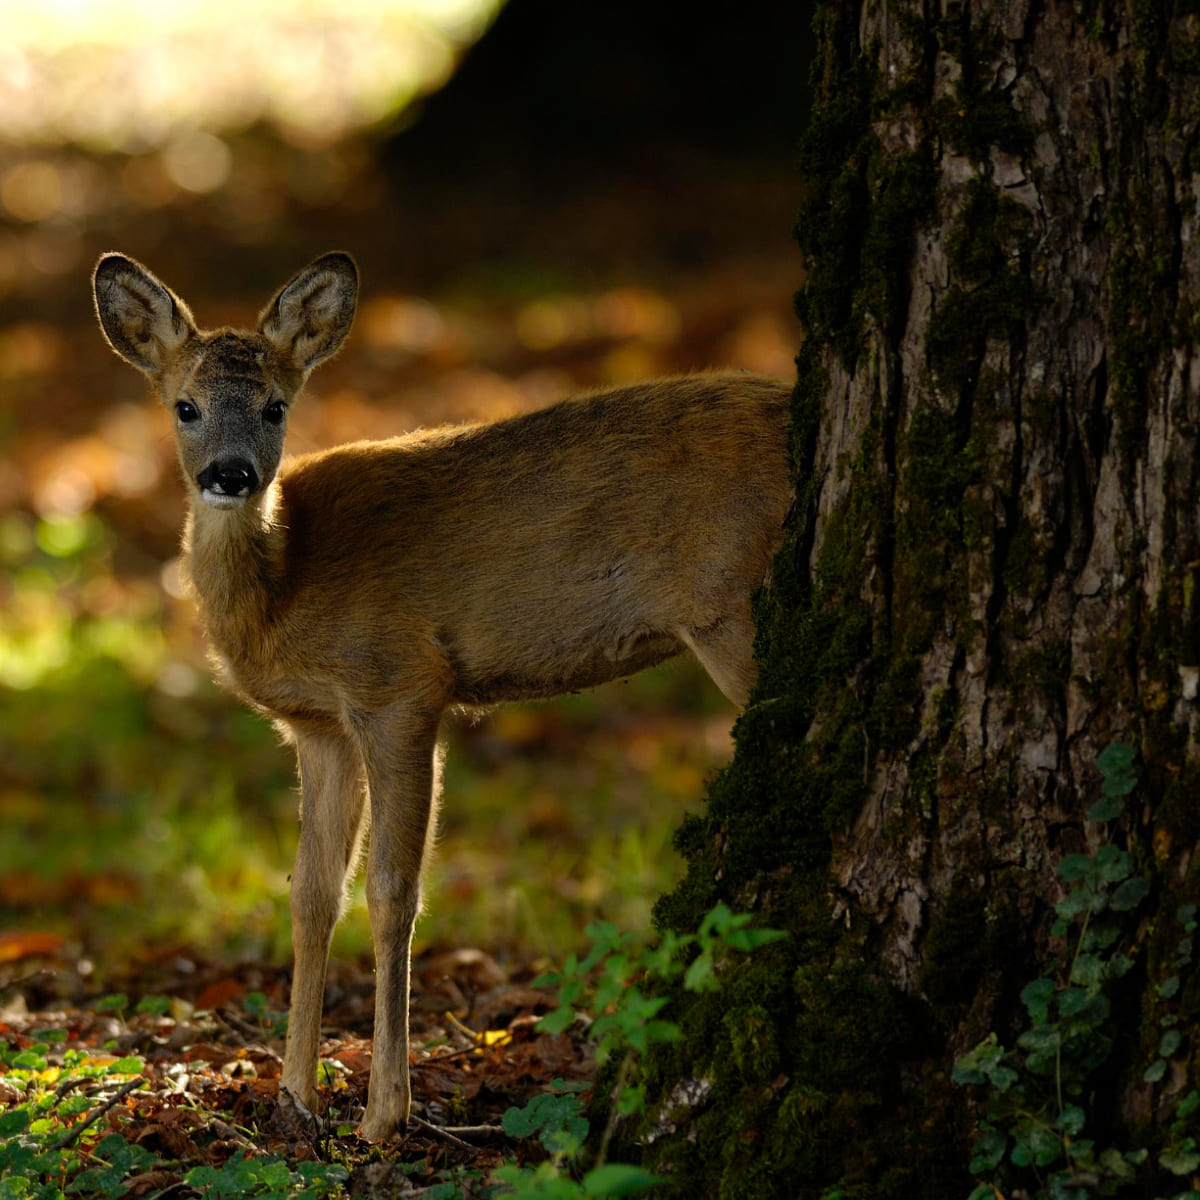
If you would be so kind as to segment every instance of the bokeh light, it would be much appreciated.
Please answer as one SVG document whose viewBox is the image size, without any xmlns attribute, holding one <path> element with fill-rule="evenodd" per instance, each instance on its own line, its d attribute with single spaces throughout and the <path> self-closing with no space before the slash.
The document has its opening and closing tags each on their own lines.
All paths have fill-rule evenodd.
<svg viewBox="0 0 1200 1200">
<path fill-rule="evenodd" d="M 34 6 L 19 0 L 0 0 L 0 137 L 17 144 L 73 143 L 95 150 L 139 152 L 171 144 L 179 145 L 174 160 L 186 190 L 208 191 L 221 172 L 220 149 L 194 141 L 197 129 L 220 135 L 266 121 L 300 144 L 327 144 L 350 131 L 385 119 L 446 80 L 461 49 L 477 38 L 495 14 L 500 0 L 259 0 L 250 11 L 237 0 L 44 0 Z M 15 183 L 28 189 L 10 210 L 19 216 L 22 202 L 37 214 L 53 199 L 53 181 L 47 173 Z"/>
</svg>

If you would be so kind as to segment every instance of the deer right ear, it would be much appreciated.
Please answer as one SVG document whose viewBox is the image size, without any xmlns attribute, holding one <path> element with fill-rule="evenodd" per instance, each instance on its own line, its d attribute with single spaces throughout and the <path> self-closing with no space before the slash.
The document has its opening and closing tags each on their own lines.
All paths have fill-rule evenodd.
<svg viewBox="0 0 1200 1200">
<path fill-rule="evenodd" d="M 353 259 L 343 252 L 332 252 L 317 258 L 285 284 L 260 314 L 259 329 L 297 370 L 306 373 L 338 350 L 349 332 L 356 309 L 358 288 L 358 271 Z"/>
<path fill-rule="evenodd" d="M 93 283 L 97 316 L 107 340 L 115 352 L 132 365 L 152 378 L 159 377 L 182 345 L 197 332 L 188 307 L 151 273 L 137 262 L 121 254 L 109 253 L 101 258 L 94 272 Z"/>
</svg>

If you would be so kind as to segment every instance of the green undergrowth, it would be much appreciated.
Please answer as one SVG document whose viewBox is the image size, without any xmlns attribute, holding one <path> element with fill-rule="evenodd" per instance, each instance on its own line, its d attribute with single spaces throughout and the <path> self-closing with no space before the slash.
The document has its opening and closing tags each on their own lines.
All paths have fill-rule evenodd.
<svg viewBox="0 0 1200 1200">
<path fill-rule="evenodd" d="M 66 1030 L 43 1030 L 44 1040 L 19 1051 L 0 1049 L 0 1075 L 9 1090 L 18 1091 L 24 1099 L 0 1111 L 0 1200 L 63 1200 L 72 1197 L 112 1200 L 126 1194 L 134 1179 L 171 1167 L 192 1195 L 207 1200 L 257 1196 L 265 1200 L 315 1200 L 341 1195 L 349 1172 L 340 1164 L 319 1162 L 290 1163 L 277 1156 L 235 1153 L 218 1165 L 169 1163 L 137 1142 L 138 1119 L 121 1101 L 150 1087 L 142 1058 L 68 1049 L 56 1053 L 55 1044 L 66 1038 Z"/>
<path fill-rule="evenodd" d="M 378 1152 L 355 1140 L 353 1124 L 331 1108 L 323 1135 L 312 1144 L 322 1161 L 296 1160 L 254 1149 L 270 1138 L 270 1106 L 237 1106 L 242 1115 L 216 1110 L 171 1087 L 172 1070 L 159 1058 L 152 1067 L 136 1054 L 117 1055 L 115 1037 L 94 1051 L 64 1047 L 69 1030 L 49 1028 L 20 1044 L 0 1043 L 0 1200 L 64 1200 L 70 1196 L 115 1199 L 135 1187 L 142 1195 L 149 1180 L 167 1193 L 181 1187 L 203 1200 L 245 1196 L 273 1200 L 319 1200 L 351 1194 L 380 1194 L 369 1177 Z M 509 1107 L 500 1123 L 519 1156 L 490 1172 L 465 1162 L 433 1171 L 434 1181 L 421 1193 L 429 1200 L 600 1200 L 647 1193 L 670 1183 L 667 1176 L 611 1155 L 617 1125 L 647 1110 L 642 1077 L 648 1050 L 681 1038 L 662 987 L 674 979 L 690 994 L 719 996 L 733 967 L 786 935 L 753 926 L 750 917 L 717 905 L 693 934 L 651 940 L 606 922 L 589 926 L 590 950 L 533 982 L 557 989 L 558 1005 L 540 1021 L 540 1030 L 551 1035 L 581 1026 L 607 1079 L 604 1103 L 584 1104 L 591 1086 L 555 1080 L 523 1106 Z M 147 1132 L 176 1116 L 179 1104 L 188 1106 L 193 1141 L 175 1139 L 206 1162 L 175 1159 L 143 1144 Z M 169 996 L 145 996 L 133 1012 L 163 1019 L 174 1005 Z M 112 1015 L 126 1031 L 127 997 L 113 994 L 96 1002 L 95 1009 Z M 246 1015 L 260 1023 L 276 1019 L 253 996 L 246 998 Z M 394 1163 L 401 1172 L 429 1176 L 428 1163 Z"/>
<path fill-rule="evenodd" d="M 541 1019 L 540 1028 L 547 1033 L 563 1032 L 584 1016 L 602 1079 L 590 1110 L 563 1085 L 504 1115 L 503 1128 L 514 1137 L 537 1136 L 551 1158 L 535 1167 L 509 1165 L 495 1172 L 502 1185 L 496 1200 L 586 1200 L 591 1197 L 630 1195 L 671 1186 L 670 1176 L 608 1159 L 619 1123 L 648 1117 L 644 1077 L 650 1050 L 680 1041 L 684 1031 L 670 1011 L 671 999 L 663 990 L 674 981 L 689 995 L 720 996 L 726 989 L 735 963 L 748 961 L 757 951 L 787 937 L 782 931 L 754 927 L 749 914 L 737 914 L 720 904 L 705 915 L 694 934 L 667 933 L 654 943 L 605 921 L 588 928 L 592 946 L 584 957 L 571 956 L 560 971 L 551 972 L 534 982 L 558 988 L 558 1007 Z"/>
</svg>

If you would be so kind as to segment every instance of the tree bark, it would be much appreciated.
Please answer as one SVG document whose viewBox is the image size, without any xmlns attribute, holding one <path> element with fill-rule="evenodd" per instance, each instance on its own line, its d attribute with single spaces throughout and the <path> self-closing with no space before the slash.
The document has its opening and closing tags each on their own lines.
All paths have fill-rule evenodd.
<svg viewBox="0 0 1200 1200">
<path fill-rule="evenodd" d="M 1082 1194 L 1173 1195 L 1188 1185 L 1156 1159 L 1190 1131 L 1185 1097 L 1197 1086 L 1199 985 L 1176 913 L 1200 893 L 1200 482 L 1199 250 L 1193 238 L 1200 187 L 1200 6 L 1193 0 L 972 0 L 964 4 L 846 1 L 819 8 L 814 110 L 801 149 L 803 199 L 797 229 L 807 277 L 796 303 L 807 336 L 799 356 L 792 445 L 798 492 L 789 538 L 759 603 L 761 683 L 738 727 L 735 762 L 713 785 L 706 814 L 679 831 L 689 875 L 658 907 L 659 924 L 687 931 L 719 899 L 793 936 L 727 967 L 719 994 L 674 997 L 687 1040 L 652 1067 L 653 1116 L 640 1135 L 653 1165 L 674 1171 L 678 1195 L 966 1197 L 988 1096 L 951 1081 L 953 1062 L 991 1032 L 1008 1048 L 1029 1020 L 1021 990 L 1041 974 L 1066 987 L 1079 934 L 1052 928 L 1067 885 L 1057 864 L 1109 841 L 1127 849 L 1150 894 L 1124 918 L 1116 945 L 1133 967 L 1112 985 L 1103 1036 L 1112 1046 L 1080 1094 L 1089 1139 L 1149 1156 L 1129 1180 L 1075 1177 Z M 1146 766 L 1132 804 L 1116 823 L 1085 819 L 1101 788 L 1096 758 L 1112 742 L 1137 748 Z M 1159 1080 L 1146 1081 L 1165 1027 L 1182 1031 Z"/>
</svg>

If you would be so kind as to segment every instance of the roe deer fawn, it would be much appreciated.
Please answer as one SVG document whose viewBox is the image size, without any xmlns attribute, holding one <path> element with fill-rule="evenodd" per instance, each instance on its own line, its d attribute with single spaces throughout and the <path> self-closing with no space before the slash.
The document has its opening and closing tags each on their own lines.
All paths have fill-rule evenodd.
<svg viewBox="0 0 1200 1200">
<path fill-rule="evenodd" d="M 408 1016 L 411 935 L 419 907 L 421 867 L 434 816 L 436 738 L 446 707 L 550 696 L 625 676 L 690 648 L 726 696 L 743 705 L 755 678 L 750 595 L 767 575 L 791 498 L 785 450 L 789 385 L 747 375 L 702 374 L 600 392 L 495 424 L 436 429 L 391 440 L 356 442 L 281 463 L 288 410 L 313 367 L 338 351 L 349 330 L 357 301 L 357 269 L 348 254 L 322 255 L 284 285 L 263 311 L 256 330 L 198 330 L 186 305 L 140 264 L 118 253 L 101 257 L 93 281 L 99 323 L 115 352 L 147 376 L 172 415 L 189 506 L 183 541 L 185 570 L 207 635 L 226 680 L 295 743 L 302 789 L 300 838 L 292 883 L 294 978 L 282 1084 L 297 1101 L 314 1110 L 321 1015 L 330 941 L 368 823 L 367 894 L 377 967 L 374 1055 L 362 1135 L 384 1139 L 410 1119 Z"/>
</svg>

